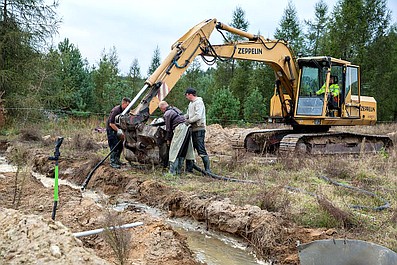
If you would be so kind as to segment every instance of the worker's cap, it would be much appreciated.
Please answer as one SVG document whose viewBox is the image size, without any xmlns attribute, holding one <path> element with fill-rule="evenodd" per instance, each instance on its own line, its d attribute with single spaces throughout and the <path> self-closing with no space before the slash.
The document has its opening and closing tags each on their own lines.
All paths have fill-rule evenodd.
<svg viewBox="0 0 397 265">
<path fill-rule="evenodd" d="M 196 95 L 196 90 L 192 88 L 187 88 L 185 92 L 185 95 L 188 94 Z"/>
</svg>

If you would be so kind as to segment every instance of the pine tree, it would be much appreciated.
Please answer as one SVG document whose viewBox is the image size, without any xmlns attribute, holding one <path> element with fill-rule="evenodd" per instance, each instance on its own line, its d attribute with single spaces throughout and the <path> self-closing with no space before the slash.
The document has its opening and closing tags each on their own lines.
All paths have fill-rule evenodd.
<svg viewBox="0 0 397 265">
<path fill-rule="evenodd" d="M 58 26 L 60 21 L 55 11 L 58 6 L 58 1 L 53 1 L 52 4 L 47 4 L 45 0 L 14 1 L 7 0 L 3 0 L 0 2 L 1 18 L 1 28 L 5 29 L 5 33 L 12 31 L 22 33 L 24 34 L 24 37 L 30 40 L 29 46 L 30 45 L 38 50 L 43 47 L 48 37 L 50 37 L 57 32 Z"/>
<path fill-rule="evenodd" d="M 333 56 L 348 60 L 361 66 L 361 94 L 364 95 L 374 96 L 377 100 L 380 119 L 392 119 L 394 115 L 392 106 L 397 104 L 392 98 L 395 93 L 395 80 L 391 77 L 395 74 L 395 70 L 392 66 L 395 62 L 395 53 L 393 39 L 393 29 L 388 34 L 390 22 L 390 10 L 387 9 L 387 0 L 344 0 L 337 3 L 333 11 L 328 41 L 326 46 L 328 53 Z"/>
<path fill-rule="evenodd" d="M 261 62 L 254 62 L 253 66 L 253 70 L 250 75 L 248 82 L 248 91 L 252 91 L 256 90 L 259 91 L 263 99 L 263 104 L 256 106 L 264 110 L 264 115 L 268 115 L 269 111 L 269 102 L 274 93 L 275 76 L 274 71 L 271 67 Z M 244 112 L 245 114 L 245 109 Z"/>
<path fill-rule="evenodd" d="M 230 24 L 230 26 L 244 31 L 248 31 L 249 23 L 246 19 L 245 16 L 245 12 L 242 8 L 238 6 L 233 12 L 233 16 L 232 21 Z M 231 41 L 237 41 L 242 40 L 245 38 L 244 37 L 234 34 L 228 32 L 227 35 L 228 40 Z"/>
<path fill-rule="evenodd" d="M 95 86 L 94 92 L 95 100 L 95 111 L 100 112 L 108 112 L 115 105 L 119 103 L 122 97 L 129 96 L 130 92 L 126 96 L 123 91 L 128 91 L 124 86 L 118 74 L 119 74 L 118 63 L 119 61 L 116 49 L 113 47 L 107 52 L 103 50 L 101 59 L 98 64 L 98 69 L 95 69 L 92 73 Z"/>
<path fill-rule="evenodd" d="M 45 40 L 57 31 L 59 20 L 55 14 L 55 10 L 58 4 L 57 1 L 48 5 L 44 0 L 16 1 L 2 0 L 0 3 L 0 93 L 4 93 L 5 101 L 7 105 L 13 106 L 17 105 L 34 107 L 39 108 L 41 99 L 39 93 L 49 73 L 43 71 L 40 67 L 45 65 L 40 62 L 42 59 L 39 51 L 46 48 Z M 17 115 L 11 111 L 8 114 L 14 118 L 18 119 Z"/>
<path fill-rule="evenodd" d="M 153 57 L 152 57 L 150 65 L 148 71 L 148 76 L 152 75 L 156 69 L 160 66 L 161 63 L 160 50 L 158 46 L 156 46 L 156 49 L 154 51 Z"/>
<path fill-rule="evenodd" d="M 141 76 L 139 63 L 137 58 L 134 58 L 131 66 L 130 67 L 129 72 L 127 78 L 129 85 L 133 95 L 138 93 L 143 86 L 144 85 L 144 81 Z"/>
<path fill-rule="evenodd" d="M 255 122 L 255 123 L 264 121 L 264 119 L 266 111 L 266 105 L 264 101 L 264 99 L 262 95 L 259 91 L 258 89 L 254 89 L 246 98 L 244 104 L 244 117 L 245 121 L 250 122 Z"/>
<path fill-rule="evenodd" d="M 389 27 L 390 21 L 390 12 L 387 8 L 387 0 L 344 0 L 337 3 L 332 13 L 330 26 L 329 41 L 327 44 L 327 51 L 334 56 L 353 61 L 358 64 L 362 64 L 365 60 L 367 46 L 379 37 L 383 36 Z"/>
<path fill-rule="evenodd" d="M 274 35 L 276 39 L 282 39 L 287 41 L 291 44 L 292 48 L 295 53 L 302 52 L 304 47 L 303 44 L 303 33 L 297 16 L 297 12 L 295 7 L 291 0 L 289 0 L 288 4 L 285 10 L 284 9 L 284 14 L 276 31 Z"/>
<path fill-rule="evenodd" d="M 230 83 L 230 89 L 233 95 L 234 96 L 241 102 L 245 102 L 245 100 L 246 96 L 250 93 L 248 83 L 249 78 L 252 71 L 252 62 L 248 61 L 238 61 L 237 66 L 234 72 L 232 79 Z M 241 110 L 239 114 L 239 116 L 243 117 L 243 110 Z"/>
<path fill-rule="evenodd" d="M 328 10 L 328 7 L 324 0 L 320 0 L 319 2 L 315 4 L 315 17 L 313 21 L 310 20 L 304 21 L 308 28 L 308 31 L 306 35 L 306 44 L 305 42 L 306 53 L 311 56 L 315 56 L 322 55 L 324 48 L 323 48 L 326 35 L 326 27 L 328 18 L 327 14 Z"/>
<path fill-rule="evenodd" d="M 244 102 L 244 99 L 247 93 L 247 87 L 248 89 L 247 81 L 249 77 L 252 67 L 250 61 L 237 61 L 233 59 L 228 61 L 218 63 L 216 72 L 215 73 L 215 85 L 216 89 L 229 88 L 233 96 L 237 97 L 240 102 Z M 232 21 L 229 25 L 233 27 L 244 31 L 248 30 L 249 23 L 245 17 L 245 11 L 240 7 L 236 7 L 233 13 Z M 244 37 L 234 34 L 228 33 L 227 37 L 229 41 L 244 41 Z M 243 114 L 241 109 L 241 114 L 239 111 L 239 116 Z"/>
<path fill-rule="evenodd" d="M 59 109 L 88 110 L 93 104 L 93 86 L 91 82 L 87 59 L 82 58 L 80 51 L 67 38 L 58 44 L 58 49 L 52 49 L 45 58 L 45 62 L 41 67 L 43 68 L 43 72 L 47 74 L 46 82 L 41 86 L 42 88 L 39 92 L 41 98 L 46 101 L 42 101 L 42 106 L 51 109 Z"/>
<path fill-rule="evenodd" d="M 208 109 L 208 121 L 210 124 L 217 123 L 223 126 L 235 123 L 239 116 L 240 106 L 240 101 L 235 97 L 232 94 L 229 89 L 221 89 L 215 93 L 213 102 Z"/>
<path fill-rule="evenodd" d="M 367 61 L 367 69 L 365 72 L 367 81 L 367 85 L 370 95 L 374 96 L 377 101 L 378 113 L 378 120 L 389 121 L 397 121 L 397 85 L 396 87 L 397 79 L 397 27 L 395 24 L 387 35 L 380 37 L 369 47 L 368 52 L 370 54 L 377 54 Z M 386 52 L 378 52 L 380 51 L 388 51 Z"/>
</svg>

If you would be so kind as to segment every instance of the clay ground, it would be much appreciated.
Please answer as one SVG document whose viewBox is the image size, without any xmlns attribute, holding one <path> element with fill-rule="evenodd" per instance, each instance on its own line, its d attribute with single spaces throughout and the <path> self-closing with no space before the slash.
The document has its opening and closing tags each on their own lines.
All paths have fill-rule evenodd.
<svg viewBox="0 0 397 265">
<path fill-rule="evenodd" d="M 0 257 L 8 264 L 28 263 L 34 259 L 41 260 L 40 264 L 82 264 L 72 258 L 78 256 L 87 263 L 98 264 L 100 258 L 106 263 L 117 262 L 117 256 L 103 235 L 97 235 L 80 238 L 81 242 L 73 237 L 69 232 L 79 232 L 114 225 L 142 221 L 145 225 L 124 231 L 129 234 L 128 252 L 124 256 L 128 264 L 199 264 L 188 247 L 185 238 L 175 231 L 161 219 L 149 215 L 142 209 L 133 207 L 121 212 L 111 211 L 111 206 L 121 202 L 135 200 L 167 211 L 169 216 L 184 216 L 203 223 L 209 229 L 230 233 L 247 241 L 260 257 L 273 260 L 277 264 L 299 264 L 298 254 L 296 248 L 296 242 L 306 243 L 317 239 L 331 238 L 338 229 L 320 228 L 312 229 L 299 226 L 281 212 L 270 212 L 253 205 L 237 205 L 224 196 L 217 194 L 206 194 L 196 190 L 182 190 L 162 180 L 162 171 L 151 166 L 138 168 L 127 165 L 119 170 L 110 168 L 107 161 L 96 171 L 87 188 L 105 194 L 99 202 L 83 196 L 80 190 L 61 185 L 59 191 L 59 206 L 57 211 L 55 224 L 61 228 L 53 228 L 53 223 L 50 219 L 53 205 L 53 187 L 45 188 L 24 166 L 49 177 L 54 177 L 54 163 L 47 160 L 53 154 L 55 137 L 27 137 L 13 141 L 3 142 L 3 150 L 10 159 L 19 153 L 19 172 L 0 174 L 0 209 L 8 218 L 1 218 L 0 225 L 4 230 L 38 217 L 24 216 L 33 214 L 43 219 L 23 232 L 14 231 L 15 235 L 2 238 L 0 242 Z M 105 155 L 98 154 L 98 150 L 107 146 L 102 142 L 92 143 L 80 135 L 65 139 L 61 153 L 59 177 L 80 186 L 90 171 Z M 209 126 L 207 137 L 208 150 L 215 162 L 223 160 L 234 161 L 240 159 L 240 154 L 231 148 L 233 141 L 241 132 L 236 129 L 225 129 L 217 125 Z M 19 243 L 23 239 L 32 242 L 31 234 L 35 234 L 44 227 L 48 227 L 48 233 L 34 237 L 34 242 L 43 242 L 34 246 L 40 256 L 31 257 L 26 247 L 21 247 Z M 185 180 L 202 186 L 207 184 L 220 185 L 218 180 L 209 179 L 197 174 L 193 176 L 181 176 Z M 64 239 L 59 242 L 60 235 L 68 235 L 69 241 Z M 61 255 L 54 250 L 54 245 L 59 247 Z M 83 246 L 83 250 L 75 251 Z M 16 212 L 7 209 L 16 209 Z"/>
</svg>

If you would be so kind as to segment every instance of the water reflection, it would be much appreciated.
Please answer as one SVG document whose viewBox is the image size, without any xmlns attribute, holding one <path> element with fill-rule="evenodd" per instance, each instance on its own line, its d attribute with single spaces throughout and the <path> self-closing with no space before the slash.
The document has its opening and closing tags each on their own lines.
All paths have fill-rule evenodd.
<svg viewBox="0 0 397 265">
<path fill-rule="evenodd" d="M 238 242 L 231 238 L 220 235 L 214 235 L 211 233 L 206 233 L 201 231 L 187 230 L 181 227 L 174 227 L 175 230 L 186 236 L 190 249 L 195 253 L 198 260 L 206 263 L 209 265 L 240 265 L 263 264 L 270 264 L 256 259 L 254 255 L 250 253 L 247 249 Z"/>
</svg>

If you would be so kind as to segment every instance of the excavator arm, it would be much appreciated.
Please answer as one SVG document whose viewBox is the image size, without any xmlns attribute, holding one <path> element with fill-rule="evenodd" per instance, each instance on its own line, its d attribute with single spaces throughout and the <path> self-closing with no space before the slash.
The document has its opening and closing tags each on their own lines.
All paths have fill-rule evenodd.
<svg viewBox="0 0 397 265">
<path fill-rule="evenodd" d="M 298 73 L 293 53 L 286 42 L 281 40 L 265 40 L 263 36 L 251 34 L 234 28 L 218 22 L 216 28 L 228 31 L 228 32 L 233 33 L 248 39 L 248 41 L 230 42 L 219 45 L 212 45 L 212 48 L 202 55 L 224 58 L 246 60 L 261 62 L 268 64 L 275 72 L 283 87 L 289 96 L 292 98 L 295 92 L 296 84 L 296 80 Z"/>
<path fill-rule="evenodd" d="M 216 25 L 216 19 L 208 19 L 196 25 L 187 32 L 171 46 L 171 51 L 164 61 L 146 81 L 143 87 L 134 98 L 125 110 L 120 115 L 116 117 L 116 123 L 123 129 L 125 136 L 125 140 L 123 144 L 125 148 L 125 157 L 130 163 L 134 162 L 156 164 L 163 163 L 164 166 L 167 163 L 168 151 L 164 140 L 165 132 L 160 126 L 145 125 L 150 116 L 157 108 L 159 102 L 163 100 L 170 92 L 176 83 L 181 77 L 195 57 L 202 53 L 202 50 L 209 45 L 208 39 Z M 131 109 L 140 98 L 142 98 L 136 108 L 132 110 Z"/>
<path fill-rule="evenodd" d="M 158 103 L 164 99 L 170 92 L 176 83 L 181 77 L 195 57 L 202 53 L 202 49 L 208 46 L 208 39 L 216 25 L 216 19 L 208 19 L 196 25 L 187 32 L 171 46 L 171 51 L 162 63 L 149 78 L 145 81 L 145 85 L 121 115 L 121 117 L 130 112 L 129 120 L 128 124 L 134 126 L 147 121 L 149 117 L 158 107 Z M 131 111 L 131 109 L 136 102 L 146 91 L 146 94 L 135 109 Z M 122 127 L 126 128 L 126 122 Z"/>
</svg>

